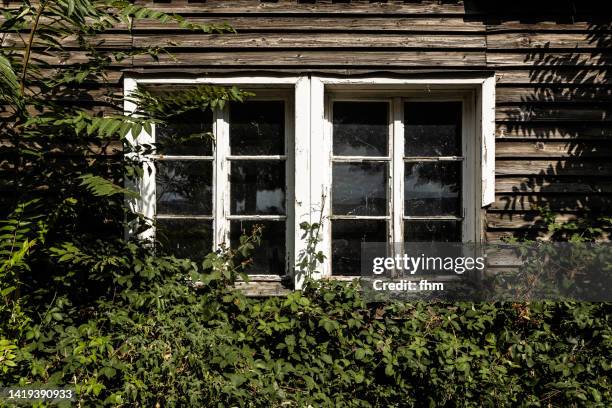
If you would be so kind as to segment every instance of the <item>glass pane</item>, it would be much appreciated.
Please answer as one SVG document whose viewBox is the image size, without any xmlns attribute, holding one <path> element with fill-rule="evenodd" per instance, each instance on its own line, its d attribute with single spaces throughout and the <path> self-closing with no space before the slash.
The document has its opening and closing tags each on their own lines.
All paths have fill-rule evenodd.
<svg viewBox="0 0 612 408">
<path fill-rule="evenodd" d="M 231 214 L 240 215 L 270 214 L 285 215 L 285 161 L 264 161 L 258 160 L 256 161 L 233 161 L 231 165 Z"/>
<path fill-rule="evenodd" d="M 156 191 L 157 213 L 182 215 L 186 214 L 197 215 L 212 215 L 212 161 L 190 160 L 182 161 L 156 161 Z"/>
<path fill-rule="evenodd" d="M 284 221 L 232 221 L 230 229 L 230 238 L 232 247 L 239 245 L 239 239 L 241 235 L 250 235 L 254 225 L 259 225 L 263 227 L 261 244 L 255 248 L 251 256 L 254 263 L 247 267 L 246 272 L 250 274 L 269 274 L 284 275 L 285 271 L 285 244 L 286 238 Z"/>
<path fill-rule="evenodd" d="M 211 135 L 212 131 L 212 113 L 209 109 L 204 111 L 193 111 L 181 114 L 173 118 L 169 124 L 165 125 L 156 125 L 155 134 L 157 151 L 159 154 L 172 155 L 203 155 L 207 156 L 212 155 L 213 140 Z"/>
<path fill-rule="evenodd" d="M 189 258 L 196 261 L 202 261 L 206 255 L 212 251 L 213 243 L 213 237 L 212 220 L 197 220 L 183 219 L 179 220 L 157 219 L 156 238 L 161 246 L 163 252 L 173 255 L 179 258 Z"/>
<path fill-rule="evenodd" d="M 462 106 L 461 102 L 411 102 L 404 105 L 405 146 L 405 156 L 461 156 L 461 124 Z"/>
<path fill-rule="evenodd" d="M 389 113 L 388 115 L 389 104 L 385 102 L 333 102 L 333 155 L 364 156 L 388 156 Z"/>
<path fill-rule="evenodd" d="M 333 163 L 332 211 L 334 215 L 387 215 L 388 163 Z"/>
<path fill-rule="evenodd" d="M 230 146 L 232 155 L 280 155 L 285 154 L 284 126 L 285 110 L 284 101 L 250 101 L 241 103 L 231 103 L 230 108 Z"/>
<path fill-rule="evenodd" d="M 404 242 L 461 242 L 461 222 L 457 221 L 433 221 L 429 220 L 419 221 L 412 221 L 404 221 Z"/>
<path fill-rule="evenodd" d="M 460 216 L 461 200 L 461 162 L 420 162 L 418 163 L 405 163 L 405 193 L 404 214 L 408 216 L 449 215 Z"/>
<path fill-rule="evenodd" d="M 384 220 L 332 220 L 332 275 L 345 275 L 349 276 L 360 275 L 361 271 L 361 242 L 387 242 L 387 222 Z"/>
</svg>

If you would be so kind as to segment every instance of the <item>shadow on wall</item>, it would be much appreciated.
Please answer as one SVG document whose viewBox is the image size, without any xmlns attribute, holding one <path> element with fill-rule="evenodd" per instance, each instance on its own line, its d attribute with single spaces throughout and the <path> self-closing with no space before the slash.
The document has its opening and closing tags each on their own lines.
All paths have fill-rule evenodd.
<svg viewBox="0 0 612 408">
<path fill-rule="evenodd" d="M 498 80 L 497 91 L 497 200 L 488 213 L 489 228 L 528 238 L 538 236 L 543 226 L 537 208 L 549 206 L 556 214 L 559 222 L 575 219 L 596 219 L 603 216 L 612 217 L 612 90 L 609 73 L 612 56 L 612 6 L 593 1 L 555 1 L 536 2 L 514 1 L 496 5 L 483 1 L 465 1 L 467 18 L 483 21 L 487 27 L 488 64 L 500 75 L 516 76 L 514 80 Z"/>
</svg>

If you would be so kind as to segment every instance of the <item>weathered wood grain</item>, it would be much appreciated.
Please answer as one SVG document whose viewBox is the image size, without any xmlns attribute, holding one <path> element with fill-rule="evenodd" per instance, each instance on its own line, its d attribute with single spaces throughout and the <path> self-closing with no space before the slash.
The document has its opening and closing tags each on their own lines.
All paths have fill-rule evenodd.
<svg viewBox="0 0 612 408">
<path fill-rule="evenodd" d="M 513 160 L 496 160 L 495 167 L 495 173 L 500 176 L 515 175 L 544 175 L 553 176 L 557 175 L 568 176 L 612 176 L 612 162 L 609 160 L 595 160 L 591 159 L 587 160 L 582 157 L 573 160 L 519 160 L 511 156 Z M 609 153 L 606 157 L 607 158 L 612 157 Z"/>
<path fill-rule="evenodd" d="M 392 14 L 381 17 L 373 17 L 365 13 L 357 17 L 338 14 L 331 16 L 324 15 L 303 17 L 299 16 L 288 16 L 283 14 L 268 16 L 238 14 L 229 16 L 193 17 L 187 17 L 187 21 L 200 24 L 217 24 L 221 22 L 226 22 L 239 32 L 323 32 L 352 32 L 356 31 L 379 32 L 396 32 L 447 33 L 461 33 L 474 32 L 485 33 L 485 27 L 483 23 L 476 21 L 467 21 L 461 17 L 440 17 L 424 15 L 416 17 L 403 17 Z M 160 25 L 156 20 L 137 20 L 132 27 L 135 33 L 146 31 L 175 31 L 179 28 L 177 24 Z"/>
<path fill-rule="evenodd" d="M 291 290 L 285 287 L 279 282 L 271 282 L 251 281 L 249 282 L 236 282 L 235 285 L 236 288 L 244 292 L 246 296 L 253 297 L 285 296 L 291 292 Z"/>
<path fill-rule="evenodd" d="M 297 66 L 304 68 L 311 66 L 335 67 L 342 66 L 353 67 L 364 66 L 375 67 L 471 67 L 484 66 L 484 52 L 460 51 L 399 51 L 395 52 L 373 51 L 356 52 L 352 51 L 273 51 L 263 50 L 258 52 L 238 51 L 224 53 L 218 52 L 177 52 L 170 55 L 164 53 L 160 54 L 158 61 L 153 61 L 150 57 L 141 55 L 133 56 L 134 66 L 159 66 L 163 65 L 182 66 L 264 66 L 270 67 L 287 66 Z"/>
<path fill-rule="evenodd" d="M 450 49 L 473 48 L 485 48 L 485 35 L 409 34 L 392 34 L 378 33 L 374 34 L 364 33 L 357 35 L 349 33 L 299 33 L 225 34 L 185 34 L 136 34 L 133 38 L 134 47 L 163 46 L 169 48 L 259 48 L 263 49 L 284 48 L 326 49 L 337 48 L 386 48 L 403 49 L 416 48 L 420 49 L 435 48 Z"/>
<path fill-rule="evenodd" d="M 556 123 L 554 124 L 537 122 L 533 123 L 498 123 L 496 127 L 496 139 L 539 139 L 543 141 L 554 141 L 554 139 L 609 140 L 612 136 L 612 125 L 608 122 L 585 123 L 571 124 L 563 123 L 565 124 Z"/>
<path fill-rule="evenodd" d="M 522 104 L 514 106 L 498 106 L 496 109 L 496 121 L 550 121 L 554 122 L 565 121 L 570 121 L 583 122 L 587 121 L 598 122 L 608 122 L 612 121 L 612 108 L 606 106 L 598 107 L 593 107 L 576 105 L 569 107 L 565 106 L 559 107 L 548 107 L 536 106 L 529 104 Z"/>
<path fill-rule="evenodd" d="M 601 33 L 606 34 L 610 32 L 610 25 L 605 22 L 605 17 L 596 23 L 592 17 L 589 21 L 560 22 L 554 21 L 548 21 L 544 20 L 535 22 L 521 21 L 518 19 L 505 19 L 497 23 L 487 22 L 486 27 L 488 33 L 495 34 L 521 32 L 529 32 L 527 33 L 553 31 L 565 33 L 579 31 L 577 32 Z"/>
<path fill-rule="evenodd" d="M 536 157 L 581 158 L 600 157 L 598 158 L 612 157 L 612 144 L 605 142 L 598 143 L 592 142 L 578 142 L 574 141 L 562 142 L 542 140 L 536 141 L 514 142 L 510 142 L 499 140 L 496 146 L 496 158 Z"/>
<path fill-rule="evenodd" d="M 536 213 L 505 213 L 489 212 L 486 216 L 487 227 L 493 229 L 526 228 L 538 228 L 545 229 L 546 227 L 545 220 Z M 579 217 L 575 214 L 566 214 L 560 213 L 555 215 L 555 223 L 561 223 L 574 221 Z"/>
<path fill-rule="evenodd" d="M 596 64 L 589 64 L 587 60 L 587 63 L 573 65 L 554 66 L 550 67 L 542 66 L 522 65 L 512 68 L 496 66 L 496 78 L 497 84 L 521 84 L 526 86 L 545 85 L 565 85 L 569 84 L 580 85 L 594 85 L 611 84 L 607 67 L 601 67 Z"/>
<path fill-rule="evenodd" d="M 502 243 L 507 239 L 512 237 L 519 238 L 537 239 L 539 240 L 550 241 L 552 233 L 543 230 L 533 229 L 512 229 L 508 230 L 492 229 L 487 231 L 485 236 L 487 242 L 494 243 Z M 608 231 L 603 231 L 602 236 L 596 240 L 599 241 L 609 241 L 612 236 L 612 232 Z"/>
<path fill-rule="evenodd" d="M 496 104 L 535 103 L 563 103 L 588 102 L 592 104 L 612 102 L 612 87 L 606 86 L 574 85 L 571 83 L 565 84 L 543 86 L 535 85 L 529 87 L 525 86 L 513 87 L 498 85 L 496 89 Z"/>
<path fill-rule="evenodd" d="M 132 47 L 132 35 L 124 33 L 106 33 L 104 34 L 99 34 L 88 39 L 88 44 L 98 49 L 128 49 Z M 27 42 L 29 33 L 6 33 L 0 36 L 0 44 L 2 47 L 23 48 Z M 67 36 L 59 41 L 61 45 L 67 49 L 81 49 L 81 45 L 75 36 Z M 46 44 L 36 40 L 33 45 L 34 49 L 47 48 Z"/>
<path fill-rule="evenodd" d="M 416 2 L 399 2 L 395 1 L 383 2 L 335 3 L 330 2 L 300 3 L 296 1 L 261 2 L 257 0 L 234 0 L 230 1 L 220 0 L 209 0 L 203 3 L 190 3 L 174 1 L 170 3 L 155 3 L 145 0 L 140 0 L 135 3 L 146 5 L 153 9 L 168 12 L 184 14 L 199 13 L 232 13 L 241 14 L 264 13 L 312 14 L 323 13 L 392 14 L 447 14 L 464 15 L 465 11 L 462 3 L 441 3 L 432 1 Z"/>
<path fill-rule="evenodd" d="M 571 33 L 567 32 L 557 33 L 532 33 L 528 32 L 524 33 L 494 33 L 487 32 L 487 47 L 494 50 L 499 49 L 513 50 L 518 49 L 572 49 L 609 48 L 610 42 L 611 34 L 606 34 L 589 32 Z"/>
<path fill-rule="evenodd" d="M 512 52 L 504 52 L 487 49 L 487 66 L 492 68 L 505 67 L 530 67 L 534 66 L 545 67 L 549 70 L 553 70 L 564 67 L 582 67 L 583 70 L 589 70 L 593 67 L 598 66 L 607 68 L 612 65 L 612 54 L 597 51 L 589 52 L 559 52 L 555 50 L 541 48 L 539 49 L 532 49 L 528 52 L 524 50 L 515 50 Z"/>
<path fill-rule="evenodd" d="M 537 211 L 541 208 L 547 206 L 553 211 L 568 212 L 585 212 L 594 211 L 606 214 L 612 212 L 612 195 L 585 195 L 568 194 L 560 195 L 524 194 L 497 194 L 495 200 L 488 209 L 490 211 Z"/>
<path fill-rule="evenodd" d="M 496 193 L 555 193 L 578 194 L 601 193 L 612 193 L 612 179 L 608 179 L 599 177 L 595 178 L 574 178 L 564 177 L 566 178 L 544 176 L 522 177 L 507 177 L 501 176 L 496 178 L 495 187 Z"/>
</svg>

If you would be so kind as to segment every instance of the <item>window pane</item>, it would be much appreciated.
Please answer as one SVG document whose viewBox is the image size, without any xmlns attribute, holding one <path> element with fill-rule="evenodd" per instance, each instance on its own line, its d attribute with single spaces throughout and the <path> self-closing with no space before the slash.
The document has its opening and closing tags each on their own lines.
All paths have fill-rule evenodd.
<svg viewBox="0 0 612 408">
<path fill-rule="evenodd" d="M 156 161 L 156 190 L 157 214 L 173 214 L 182 215 L 186 214 L 197 215 L 212 215 L 212 161 L 190 160 L 183 161 Z"/>
<path fill-rule="evenodd" d="M 460 215 L 461 201 L 461 162 L 419 162 L 419 163 L 405 163 L 405 195 L 404 214 L 408 216 L 447 215 Z"/>
<path fill-rule="evenodd" d="M 258 160 L 256 161 L 233 161 L 231 165 L 231 213 L 237 215 L 273 214 L 285 215 L 285 161 L 264 161 Z"/>
<path fill-rule="evenodd" d="M 461 156 L 461 124 L 462 104 L 458 102 L 411 102 L 404 105 L 405 124 L 405 156 Z"/>
<path fill-rule="evenodd" d="M 333 164 L 332 212 L 337 215 L 387 215 L 387 191 L 388 163 L 381 163 L 337 163 Z"/>
<path fill-rule="evenodd" d="M 155 133 L 157 153 L 168 155 L 203 155 L 207 156 L 212 155 L 212 149 L 213 141 L 211 136 L 212 130 L 212 113 L 209 109 L 204 111 L 193 111 L 178 115 L 172 119 L 168 125 L 156 125 Z"/>
<path fill-rule="evenodd" d="M 332 220 L 332 275 L 345 275 L 349 276 L 360 275 L 361 271 L 361 246 L 362 242 L 387 242 L 387 222 L 384 220 Z"/>
<path fill-rule="evenodd" d="M 232 221 L 230 229 L 230 238 L 232 247 L 239 246 L 239 239 L 241 235 L 250 235 L 254 225 L 260 225 L 263 227 L 262 234 L 262 240 L 260 246 L 256 247 L 251 255 L 253 259 L 253 264 L 247 267 L 247 273 L 252 274 L 269 274 L 284 275 L 285 271 L 285 243 L 286 239 L 285 232 L 285 221 Z"/>
<path fill-rule="evenodd" d="M 333 155 L 366 156 L 388 156 L 389 106 L 387 102 L 334 102 L 333 107 Z"/>
<path fill-rule="evenodd" d="M 168 253 L 180 258 L 189 258 L 196 261 L 202 261 L 206 255 L 212 251 L 213 241 L 213 237 L 212 220 L 194 220 L 184 219 L 178 220 L 158 219 L 156 226 L 156 238 L 161 246 L 163 252 Z"/>
<path fill-rule="evenodd" d="M 281 155 L 285 153 L 284 127 L 285 109 L 283 101 L 250 101 L 241 103 L 231 103 L 230 108 L 230 146 L 232 155 Z"/>
<path fill-rule="evenodd" d="M 457 221 L 434 221 L 428 220 L 420 221 L 411 221 L 404 221 L 404 242 L 461 242 L 461 222 Z"/>
</svg>

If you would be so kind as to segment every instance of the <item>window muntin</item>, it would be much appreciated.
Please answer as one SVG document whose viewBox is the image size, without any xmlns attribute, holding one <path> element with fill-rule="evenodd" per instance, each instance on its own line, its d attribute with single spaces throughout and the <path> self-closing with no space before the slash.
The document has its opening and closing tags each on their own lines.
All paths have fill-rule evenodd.
<svg viewBox="0 0 612 408">
<path fill-rule="evenodd" d="M 392 97 L 380 100 L 364 97 L 351 99 L 336 95 L 330 95 L 328 105 L 332 144 L 331 173 L 331 274 L 339 276 L 360 274 L 361 242 L 398 242 L 461 241 L 463 237 L 463 123 L 463 100 L 432 101 L 425 98 L 412 98 Z"/>
<path fill-rule="evenodd" d="M 178 256 L 199 260 L 224 241 L 237 246 L 240 235 L 250 233 L 255 224 L 263 227 L 262 243 L 256 252 L 253 263 L 247 270 L 250 275 L 285 275 L 287 259 L 287 236 L 293 233 L 293 225 L 288 232 L 287 187 L 287 147 L 291 130 L 291 105 L 288 92 L 265 90 L 259 96 L 242 103 L 229 103 L 223 110 L 185 113 L 179 116 L 169 125 L 155 129 L 157 152 L 152 158 L 155 170 L 156 240 L 170 252 Z"/>
</svg>

